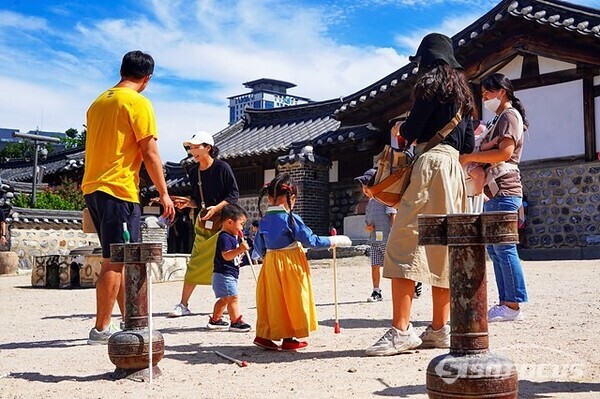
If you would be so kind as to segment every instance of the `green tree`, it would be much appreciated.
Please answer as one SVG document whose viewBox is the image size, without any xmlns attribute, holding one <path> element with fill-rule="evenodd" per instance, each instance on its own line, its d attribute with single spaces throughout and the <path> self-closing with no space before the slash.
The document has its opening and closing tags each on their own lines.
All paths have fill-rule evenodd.
<svg viewBox="0 0 600 399">
<path fill-rule="evenodd" d="M 87 131 L 84 125 L 84 129 L 80 132 L 74 128 L 70 128 L 65 131 L 66 137 L 61 139 L 61 140 L 65 147 L 65 149 L 70 149 L 80 147 L 85 147 L 85 141 Z"/>
<path fill-rule="evenodd" d="M 32 153 L 33 149 L 33 142 L 26 140 L 22 140 L 24 141 L 13 143 L 7 143 L 5 147 L 0 151 L 0 157 L 7 159 L 20 159 L 25 158 L 25 153 Z"/>
</svg>

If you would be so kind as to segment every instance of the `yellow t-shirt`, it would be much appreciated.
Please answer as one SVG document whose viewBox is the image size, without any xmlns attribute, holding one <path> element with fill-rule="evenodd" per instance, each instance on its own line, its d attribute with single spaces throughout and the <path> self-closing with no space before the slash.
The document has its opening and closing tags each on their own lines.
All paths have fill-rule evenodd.
<svg viewBox="0 0 600 399">
<path fill-rule="evenodd" d="M 155 115 L 150 101 L 138 92 L 129 88 L 122 87 L 110 89 L 101 94 L 92 104 L 87 112 L 87 126 L 85 160 L 85 169 L 82 184 L 82 190 L 84 194 L 89 194 L 99 190 L 125 201 L 139 203 L 139 171 L 141 166 L 142 158 L 139 142 L 148 137 L 157 138 Z"/>
</svg>

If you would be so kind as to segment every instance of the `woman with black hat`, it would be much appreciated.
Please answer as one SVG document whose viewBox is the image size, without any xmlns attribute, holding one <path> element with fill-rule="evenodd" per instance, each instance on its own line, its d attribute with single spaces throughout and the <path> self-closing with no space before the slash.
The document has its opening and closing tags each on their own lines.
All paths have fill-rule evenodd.
<svg viewBox="0 0 600 399">
<path fill-rule="evenodd" d="M 405 123 L 395 127 L 396 132 L 410 143 L 416 142 L 416 160 L 411 174 L 410 183 L 398 206 L 398 212 L 390 234 L 385 254 L 383 276 L 392 280 L 392 294 L 393 310 L 392 327 L 372 346 L 366 349 L 367 356 L 379 356 L 392 355 L 420 347 L 431 347 L 446 348 L 450 343 L 450 328 L 447 324 L 450 308 L 448 253 L 446 246 L 418 246 L 417 214 L 446 214 L 466 211 L 466 192 L 463 171 L 459 161 L 459 154 L 472 152 L 474 144 L 472 117 L 475 108 L 473 97 L 461 66 L 455 58 L 451 38 L 434 32 L 424 37 L 414 57 L 410 57 L 411 61 L 418 64 L 419 74 L 412 93 L 413 107 Z M 410 322 L 413 295 L 416 281 L 432 284 L 433 314 L 431 325 L 418 337 Z M 428 142 L 440 131 L 448 131 L 448 135 L 435 146 L 425 149 Z M 460 121 L 450 125 L 452 119 Z"/>
</svg>

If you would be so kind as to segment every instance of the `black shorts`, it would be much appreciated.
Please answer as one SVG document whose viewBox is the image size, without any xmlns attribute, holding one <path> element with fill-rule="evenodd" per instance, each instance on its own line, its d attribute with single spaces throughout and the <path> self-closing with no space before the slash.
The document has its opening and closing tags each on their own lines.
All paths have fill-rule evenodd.
<svg viewBox="0 0 600 399">
<path fill-rule="evenodd" d="M 123 235 L 123 223 L 127 222 L 127 227 L 130 234 L 130 242 L 140 242 L 141 230 L 140 226 L 141 212 L 140 204 L 125 201 L 114 197 L 102 191 L 96 191 L 84 196 L 87 208 L 88 208 L 99 238 L 102 249 L 102 254 L 103 258 L 110 258 L 110 244 L 115 243 L 121 243 L 125 242 Z"/>
</svg>

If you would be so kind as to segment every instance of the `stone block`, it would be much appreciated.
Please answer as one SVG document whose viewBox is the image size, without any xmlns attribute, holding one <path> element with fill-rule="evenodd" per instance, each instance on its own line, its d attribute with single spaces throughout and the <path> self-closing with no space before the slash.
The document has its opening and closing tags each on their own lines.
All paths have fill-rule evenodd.
<svg viewBox="0 0 600 399">
<path fill-rule="evenodd" d="M 365 215 L 353 215 L 351 216 L 346 216 L 343 221 L 343 227 L 344 235 L 347 235 L 352 240 L 354 245 L 364 243 L 369 239 L 369 233 L 365 231 Z"/>
</svg>

